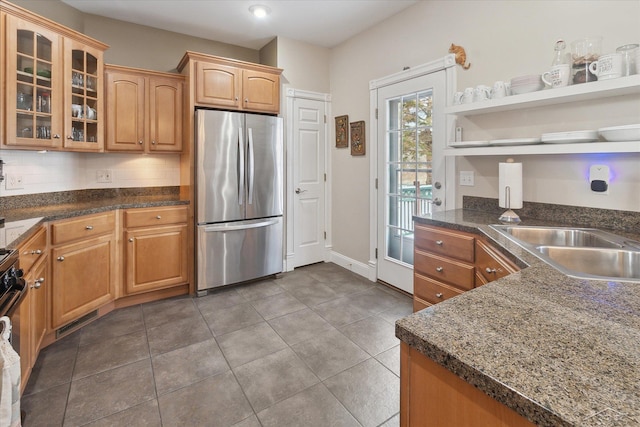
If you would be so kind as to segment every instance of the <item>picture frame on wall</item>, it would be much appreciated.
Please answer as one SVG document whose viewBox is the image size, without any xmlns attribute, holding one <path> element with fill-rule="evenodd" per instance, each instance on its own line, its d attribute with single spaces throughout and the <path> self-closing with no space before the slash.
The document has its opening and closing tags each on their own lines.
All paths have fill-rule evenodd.
<svg viewBox="0 0 640 427">
<path fill-rule="evenodd" d="M 348 115 L 344 115 L 340 116 L 335 116 L 335 130 L 336 144 L 336 148 L 347 148 L 349 145 L 349 120 Z"/>
<path fill-rule="evenodd" d="M 351 153 L 352 156 L 361 156 L 365 155 L 366 151 L 365 125 L 365 121 L 358 121 L 350 124 Z"/>
</svg>

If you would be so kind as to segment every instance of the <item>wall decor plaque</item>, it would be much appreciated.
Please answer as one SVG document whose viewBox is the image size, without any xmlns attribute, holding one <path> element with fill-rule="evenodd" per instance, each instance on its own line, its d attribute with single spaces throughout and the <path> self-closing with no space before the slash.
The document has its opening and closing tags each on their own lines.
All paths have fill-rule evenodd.
<svg viewBox="0 0 640 427">
<path fill-rule="evenodd" d="M 365 155 L 366 150 L 365 127 L 365 121 L 358 121 L 350 124 L 351 153 L 352 156 L 356 156 Z"/>
<path fill-rule="evenodd" d="M 335 128 L 336 144 L 336 148 L 347 148 L 349 145 L 349 122 L 348 115 L 344 115 L 340 116 L 335 116 Z"/>
</svg>

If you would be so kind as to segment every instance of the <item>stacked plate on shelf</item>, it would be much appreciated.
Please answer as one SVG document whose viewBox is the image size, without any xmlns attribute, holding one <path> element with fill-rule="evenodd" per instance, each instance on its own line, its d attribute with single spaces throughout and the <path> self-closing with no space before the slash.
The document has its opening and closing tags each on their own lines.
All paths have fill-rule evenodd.
<svg viewBox="0 0 640 427">
<path fill-rule="evenodd" d="M 562 132 L 546 133 L 542 134 L 541 139 L 543 143 L 580 143 L 593 142 L 598 141 L 599 138 L 598 131 L 592 130 L 585 130 L 583 131 L 576 131 Z"/>
<path fill-rule="evenodd" d="M 640 124 L 633 124 L 631 125 L 617 126 L 598 129 L 598 133 L 607 141 L 617 142 L 618 141 L 640 141 Z"/>
<path fill-rule="evenodd" d="M 514 95 L 538 91 L 542 90 L 545 86 L 542 80 L 540 75 L 527 75 L 525 76 L 515 77 L 511 79 L 511 94 Z"/>
</svg>

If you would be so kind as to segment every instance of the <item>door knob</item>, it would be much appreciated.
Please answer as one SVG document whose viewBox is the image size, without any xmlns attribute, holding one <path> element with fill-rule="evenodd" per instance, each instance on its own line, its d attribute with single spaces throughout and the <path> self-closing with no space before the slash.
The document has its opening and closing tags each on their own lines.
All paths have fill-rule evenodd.
<svg viewBox="0 0 640 427">
<path fill-rule="evenodd" d="M 435 187 L 433 188 L 440 189 L 441 189 L 442 185 L 440 182 L 435 182 L 433 186 Z"/>
<path fill-rule="evenodd" d="M 442 202 L 439 198 L 435 198 L 437 199 L 434 199 L 432 203 L 437 206 L 441 206 Z"/>
<path fill-rule="evenodd" d="M 307 191 L 308 190 L 301 190 L 300 188 L 296 188 L 295 191 L 296 194 L 300 194 Z"/>
</svg>

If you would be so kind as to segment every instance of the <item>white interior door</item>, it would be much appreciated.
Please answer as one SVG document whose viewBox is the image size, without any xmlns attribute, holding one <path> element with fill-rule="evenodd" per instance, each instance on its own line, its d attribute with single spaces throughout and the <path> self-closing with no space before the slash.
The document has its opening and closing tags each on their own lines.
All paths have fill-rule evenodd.
<svg viewBox="0 0 640 427">
<path fill-rule="evenodd" d="M 377 278 L 413 294 L 413 215 L 429 214 L 443 206 L 444 163 L 442 153 L 445 146 L 445 121 L 443 109 L 445 105 L 446 77 L 443 70 L 379 88 L 378 91 L 378 148 L 377 233 L 378 249 Z"/>
<path fill-rule="evenodd" d="M 326 107 L 324 101 L 300 98 L 293 98 L 293 192 L 290 196 L 294 207 L 293 212 L 293 220 L 294 224 L 293 237 L 294 246 L 293 267 L 301 266 L 317 262 L 323 261 L 325 252 L 325 172 L 326 130 L 325 121 Z"/>
</svg>

